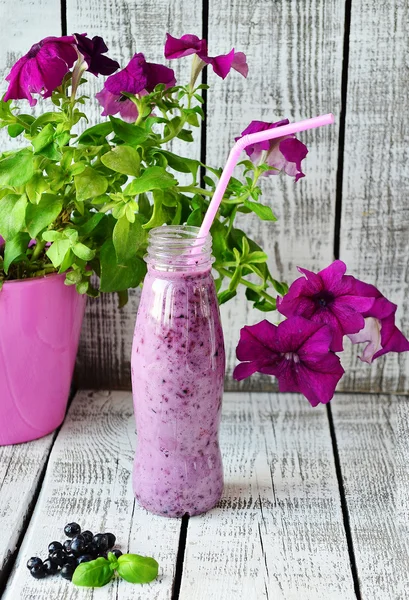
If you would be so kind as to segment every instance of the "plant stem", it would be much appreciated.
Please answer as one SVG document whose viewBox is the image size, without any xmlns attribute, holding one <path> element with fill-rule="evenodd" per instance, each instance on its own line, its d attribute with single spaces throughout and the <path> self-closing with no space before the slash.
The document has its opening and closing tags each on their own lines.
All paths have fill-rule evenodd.
<svg viewBox="0 0 409 600">
<path fill-rule="evenodd" d="M 204 195 L 209 197 L 213 195 L 213 191 L 203 189 L 203 188 L 191 186 L 180 186 L 176 187 L 177 191 L 190 193 Z"/>
<path fill-rule="evenodd" d="M 40 241 L 38 239 L 31 258 L 31 262 L 34 262 L 38 258 L 45 247 L 46 243 L 46 241 Z"/>
<path fill-rule="evenodd" d="M 239 282 L 246 287 L 253 290 L 263 298 L 275 305 L 276 299 L 271 296 L 266 292 L 262 290 L 260 290 L 259 286 L 248 281 L 243 278 L 240 278 Z M 222 275 L 227 277 L 231 279 L 234 275 L 229 271 L 221 267 L 215 265 L 215 269 Z"/>
</svg>

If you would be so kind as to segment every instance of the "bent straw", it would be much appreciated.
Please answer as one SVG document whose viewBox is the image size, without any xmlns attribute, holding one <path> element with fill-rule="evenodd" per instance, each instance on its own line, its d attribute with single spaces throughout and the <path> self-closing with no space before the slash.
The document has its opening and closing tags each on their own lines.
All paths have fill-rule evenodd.
<svg viewBox="0 0 409 600">
<path fill-rule="evenodd" d="M 241 152 L 248 146 L 252 144 L 288 135 L 334 123 L 334 114 L 327 114 L 278 127 L 276 128 L 246 135 L 238 140 L 231 150 L 227 161 L 205 216 L 198 235 L 199 238 L 206 237 L 209 232 L 214 219 L 233 171 L 238 161 Z"/>
</svg>

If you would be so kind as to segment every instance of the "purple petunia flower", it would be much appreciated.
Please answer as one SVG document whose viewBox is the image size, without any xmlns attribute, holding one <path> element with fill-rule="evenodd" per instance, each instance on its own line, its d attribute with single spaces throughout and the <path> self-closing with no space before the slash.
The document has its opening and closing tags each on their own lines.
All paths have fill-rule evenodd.
<svg viewBox="0 0 409 600">
<path fill-rule="evenodd" d="M 85 35 L 76 33 L 74 34 L 77 44 L 78 51 L 80 52 L 87 64 L 87 70 L 96 76 L 100 75 L 112 75 L 120 66 L 118 62 L 103 55 L 109 51 L 102 37 L 98 36 L 94 36 L 92 40 Z"/>
<path fill-rule="evenodd" d="M 354 277 L 345 275 L 346 265 L 341 260 L 336 260 L 328 267 L 316 274 L 298 266 L 298 270 L 306 276 L 295 280 L 284 297 L 277 299 L 277 308 L 280 313 L 288 317 L 295 316 L 301 316 L 314 322 L 329 325 L 333 333 L 333 338 L 331 344 L 331 351 L 343 351 L 343 335 L 357 333 L 365 326 L 363 314 L 370 310 L 374 302 L 374 297 L 365 297 L 357 287 L 357 281 Z"/>
<path fill-rule="evenodd" d="M 207 45 L 207 41 L 189 33 L 179 38 L 175 38 L 167 32 L 164 54 L 167 59 L 175 59 L 190 55 L 195 54 L 206 64 L 211 64 L 215 73 L 219 76 L 224 79 L 232 68 L 247 78 L 248 70 L 245 53 L 237 52 L 233 49 L 227 54 L 214 57 L 208 56 Z"/>
<path fill-rule="evenodd" d="M 96 97 L 104 109 L 101 115 L 114 115 L 119 112 L 122 118 L 129 122 L 135 121 L 138 115 L 137 109 L 132 101 L 123 96 L 123 92 L 134 94 L 145 95 L 153 91 L 157 84 L 164 84 L 167 88 L 175 85 L 176 81 L 173 70 L 165 66 L 158 64 L 146 62 L 144 55 L 140 53 L 135 55 L 124 69 L 115 74 L 110 76 L 106 81 L 103 90 L 96 94 Z"/>
<path fill-rule="evenodd" d="M 74 36 L 65 36 L 63 37 L 48 37 L 33 45 L 28 53 L 17 61 L 6 78 L 9 83 L 7 91 L 4 97 L 4 102 L 13 99 L 27 99 L 32 107 L 38 102 L 31 93 L 39 93 L 45 98 L 50 97 L 53 91 L 61 84 L 64 77 L 77 59 L 76 42 Z"/>
<path fill-rule="evenodd" d="M 308 153 L 307 147 L 292 134 L 250 145 L 245 150 L 247 154 L 254 164 L 265 163 L 274 168 L 263 173 L 265 175 L 276 175 L 283 171 L 290 176 L 294 176 L 296 181 L 305 176 L 302 170 L 301 163 Z M 248 127 L 241 134 L 241 136 L 235 138 L 236 141 L 245 135 L 278 127 L 289 124 L 288 118 L 277 122 L 272 123 L 261 121 L 252 121 Z"/>
<path fill-rule="evenodd" d="M 4 238 L 0 235 L 0 247 L 5 244 L 5 242 Z"/>
<path fill-rule="evenodd" d="M 398 352 L 409 351 L 409 342 L 400 330 L 395 326 L 395 314 L 397 309 L 397 305 L 391 302 L 381 294 L 381 292 L 374 286 L 356 279 L 356 290 L 362 296 L 374 298 L 373 305 L 366 311 L 363 314 L 365 325 L 358 333 L 348 335 L 353 344 L 360 343 L 367 343 L 367 344 L 360 359 L 365 362 L 370 363 L 377 358 L 391 351 Z"/>
<path fill-rule="evenodd" d="M 330 349 L 332 334 L 331 329 L 325 325 L 309 321 L 301 317 L 292 317 L 276 326 L 265 320 L 253 326 L 246 326 L 241 329 L 240 338 L 236 351 L 238 360 L 244 361 L 235 368 L 233 376 L 236 380 L 241 380 L 257 372 L 277 376 L 280 392 L 300 392 L 306 397 L 312 406 L 329 402 L 334 394 L 335 388 L 344 371 L 337 356 Z"/>
</svg>

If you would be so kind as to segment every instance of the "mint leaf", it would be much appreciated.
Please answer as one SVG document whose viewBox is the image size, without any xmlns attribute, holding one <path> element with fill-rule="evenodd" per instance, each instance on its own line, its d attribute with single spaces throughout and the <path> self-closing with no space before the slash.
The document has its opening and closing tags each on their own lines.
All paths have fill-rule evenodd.
<svg viewBox="0 0 409 600">
<path fill-rule="evenodd" d="M 108 182 L 106 178 L 98 173 L 92 167 L 86 167 L 83 172 L 75 176 L 74 179 L 75 186 L 77 193 L 77 200 L 81 201 L 101 195 L 107 190 Z"/>
<path fill-rule="evenodd" d="M 0 186 L 6 186 L 17 187 L 26 184 L 31 178 L 34 172 L 33 155 L 30 149 L 23 149 L 13 155 L 0 160 Z"/>
<path fill-rule="evenodd" d="M 62 201 L 56 196 L 49 194 L 42 194 L 39 204 L 34 204 L 28 203 L 26 210 L 26 227 L 31 237 L 36 238 L 39 232 L 47 227 L 52 223 L 53 223 L 58 216 L 62 208 Z"/>
<path fill-rule="evenodd" d="M 148 583 L 154 580 L 158 574 L 158 564 L 156 560 L 150 557 L 145 557 L 134 554 L 123 554 L 118 559 L 117 571 L 121 578 L 131 583 Z"/>
<path fill-rule="evenodd" d="M 100 557 L 95 560 L 80 564 L 76 569 L 73 575 L 72 583 L 78 586 L 89 587 L 101 587 L 107 584 L 114 577 L 114 572 L 109 561 L 102 557 Z"/>
<path fill-rule="evenodd" d="M 5 247 L 4 258 L 4 271 L 7 275 L 11 263 L 22 255 L 26 253 L 30 238 L 29 234 L 23 232 L 19 232 L 16 236 L 6 243 Z"/>
<path fill-rule="evenodd" d="M 135 195 L 157 189 L 165 189 L 177 185 L 178 183 L 176 179 L 162 167 L 156 166 L 146 168 L 143 174 L 129 184 L 125 190 L 124 193 L 128 195 Z"/>
<path fill-rule="evenodd" d="M 120 173 L 137 177 L 139 174 L 140 157 L 137 151 L 132 146 L 122 145 L 116 147 L 102 156 L 101 161 L 105 166 L 112 170 Z"/>
</svg>

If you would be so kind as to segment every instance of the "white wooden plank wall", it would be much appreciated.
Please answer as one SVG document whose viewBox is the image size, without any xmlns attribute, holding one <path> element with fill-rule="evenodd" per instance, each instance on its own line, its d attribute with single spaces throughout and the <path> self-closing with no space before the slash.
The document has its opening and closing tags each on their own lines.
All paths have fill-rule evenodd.
<svg viewBox="0 0 409 600">
<path fill-rule="evenodd" d="M 197 3 L 180 0 L 156 0 L 152 2 L 148 0 L 120 0 L 114 3 L 107 0 L 94 0 L 88 3 L 72 0 L 67 2 L 67 28 L 68 32 L 87 31 L 89 36 L 98 35 L 103 36 L 110 51 L 109 55 L 120 62 L 121 66 L 125 66 L 135 52 L 143 52 L 147 61 L 164 63 L 163 53 L 166 31 L 177 37 L 190 30 L 200 36 L 202 25 L 201 10 L 197 10 Z M 117 308 L 117 295 L 107 293 L 96 301 L 88 302 L 80 345 L 77 372 L 77 382 L 80 387 L 91 387 L 117 389 L 130 387 L 130 359 L 134 326 L 140 294 L 140 290 L 131 290 L 129 302 L 120 312 Z M 182 82 L 188 81 L 190 70 L 190 59 L 170 61 L 169 65 L 176 71 L 176 78 Z M 196 143 L 173 145 L 176 151 L 196 158 L 200 158 L 200 133 Z M 97 120 L 101 111 L 98 102 L 94 101 L 93 119 Z M 94 93 L 102 87 L 102 79 L 92 81 Z"/>
<path fill-rule="evenodd" d="M 233 73 L 223 82 L 209 70 L 209 112 L 207 132 L 207 159 L 209 163 L 224 164 L 234 139 L 252 120 L 276 121 L 288 117 L 291 121 L 331 112 L 337 116 L 337 125 L 304 133 L 299 137 L 310 147 L 310 154 L 304 162 L 306 177 L 295 184 L 293 178 L 278 176 L 267 178 L 262 182 L 263 201 L 269 204 L 278 218 L 278 223 L 263 222 L 249 215 L 242 215 L 242 227 L 253 235 L 256 241 L 268 249 L 271 268 L 277 279 L 290 281 L 298 276 L 297 264 L 313 270 L 331 263 L 333 255 L 333 246 L 339 115 L 341 99 L 341 79 L 344 21 L 344 0 L 311 0 L 301 3 L 297 0 L 274 2 L 267 0 L 252 3 L 245 0 L 232 0 L 228 3 L 209 0 L 209 44 L 211 51 L 217 54 L 229 50 L 232 46 L 248 54 L 249 74 L 247 80 Z M 227 348 L 228 388 L 245 389 L 271 388 L 272 378 L 257 375 L 238 384 L 230 379 L 236 361 L 235 352 L 241 326 L 258 322 L 266 316 L 274 322 L 279 319 L 278 313 L 262 314 L 247 303 L 243 289 L 239 296 L 222 307 L 222 311 Z"/>
<path fill-rule="evenodd" d="M 386 3 L 375 0 L 367 0 L 363 2 L 352 2 L 344 160 L 341 235 L 340 253 L 352 272 L 362 279 L 374 283 L 389 298 L 398 305 L 398 324 L 409 337 L 409 126 L 408 122 L 409 102 L 409 83 L 408 70 L 409 58 L 408 39 L 409 3 L 405 0 L 396 0 Z M 409 354 L 390 355 L 385 359 L 377 359 L 371 369 L 361 364 L 354 346 L 345 360 L 347 373 L 342 386 L 345 390 L 394 392 L 409 390 Z"/>
<path fill-rule="evenodd" d="M 266 178 L 264 200 L 272 206 L 280 221 L 275 224 L 261 223 L 246 216 L 242 223 L 269 252 L 271 267 L 278 277 L 292 281 L 298 264 L 317 269 L 326 266 L 333 258 L 336 180 L 341 99 L 345 0 L 288 0 L 248 2 L 244 0 L 231 0 L 227 3 L 204 0 L 208 5 L 209 52 L 222 53 L 234 47 L 247 53 L 250 70 L 247 82 L 234 71 L 223 83 L 209 70 L 210 93 L 207 126 L 207 162 L 223 165 L 233 139 L 253 118 L 266 120 L 285 117 L 296 119 L 330 111 L 336 113 L 337 125 L 301 135 L 311 150 L 305 162 L 306 178 L 295 184 L 287 177 Z M 347 99 L 340 254 L 354 274 L 375 283 L 394 301 L 400 304 L 399 325 L 409 334 L 408 258 L 409 254 L 408 174 L 408 93 L 406 32 L 409 2 L 400 0 L 380 4 L 374 0 L 352 3 Z M 135 51 L 144 51 L 148 60 L 161 61 L 166 30 L 177 36 L 187 32 L 202 35 L 202 3 L 185 0 L 129 0 L 80 2 L 67 0 L 66 20 L 68 33 L 79 31 L 104 35 L 112 56 L 124 64 Z M 129 360 L 139 292 L 132 290 L 129 305 L 119 313 L 115 296 L 108 295 L 88 305 L 78 360 L 77 383 L 82 387 L 130 388 Z M 0 0 L 0 73 L 4 75 L 19 56 L 43 36 L 61 34 L 61 9 L 57 1 Z M 371 369 L 356 359 L 357 349 L 353 347 L 344 360 L 348 372 L 339 389 L 366 391 L 408 391 L 409 358 L 401 355 L 379 359 Z M 250 309 L 243 294 L 222 308 L 228 359 L 228 389 L 270 389 L 274 384 L 270 378 L 260 376 L 237 385 L 231 378 L 240 326 L 261 320 L 265 315 Z M 171 66 L 186 73 L 190 60 L 173 61 Z M 11 147 L 4 131 L 0 131 L 0 148 Z M 93 92 L 103 83 L 101 78 L 92 81 Z M 91 121 L 98 118 L 99 110 L 95 107 Z M 198 145 L 190 149 L 198 157 Z"/>
</svg>

